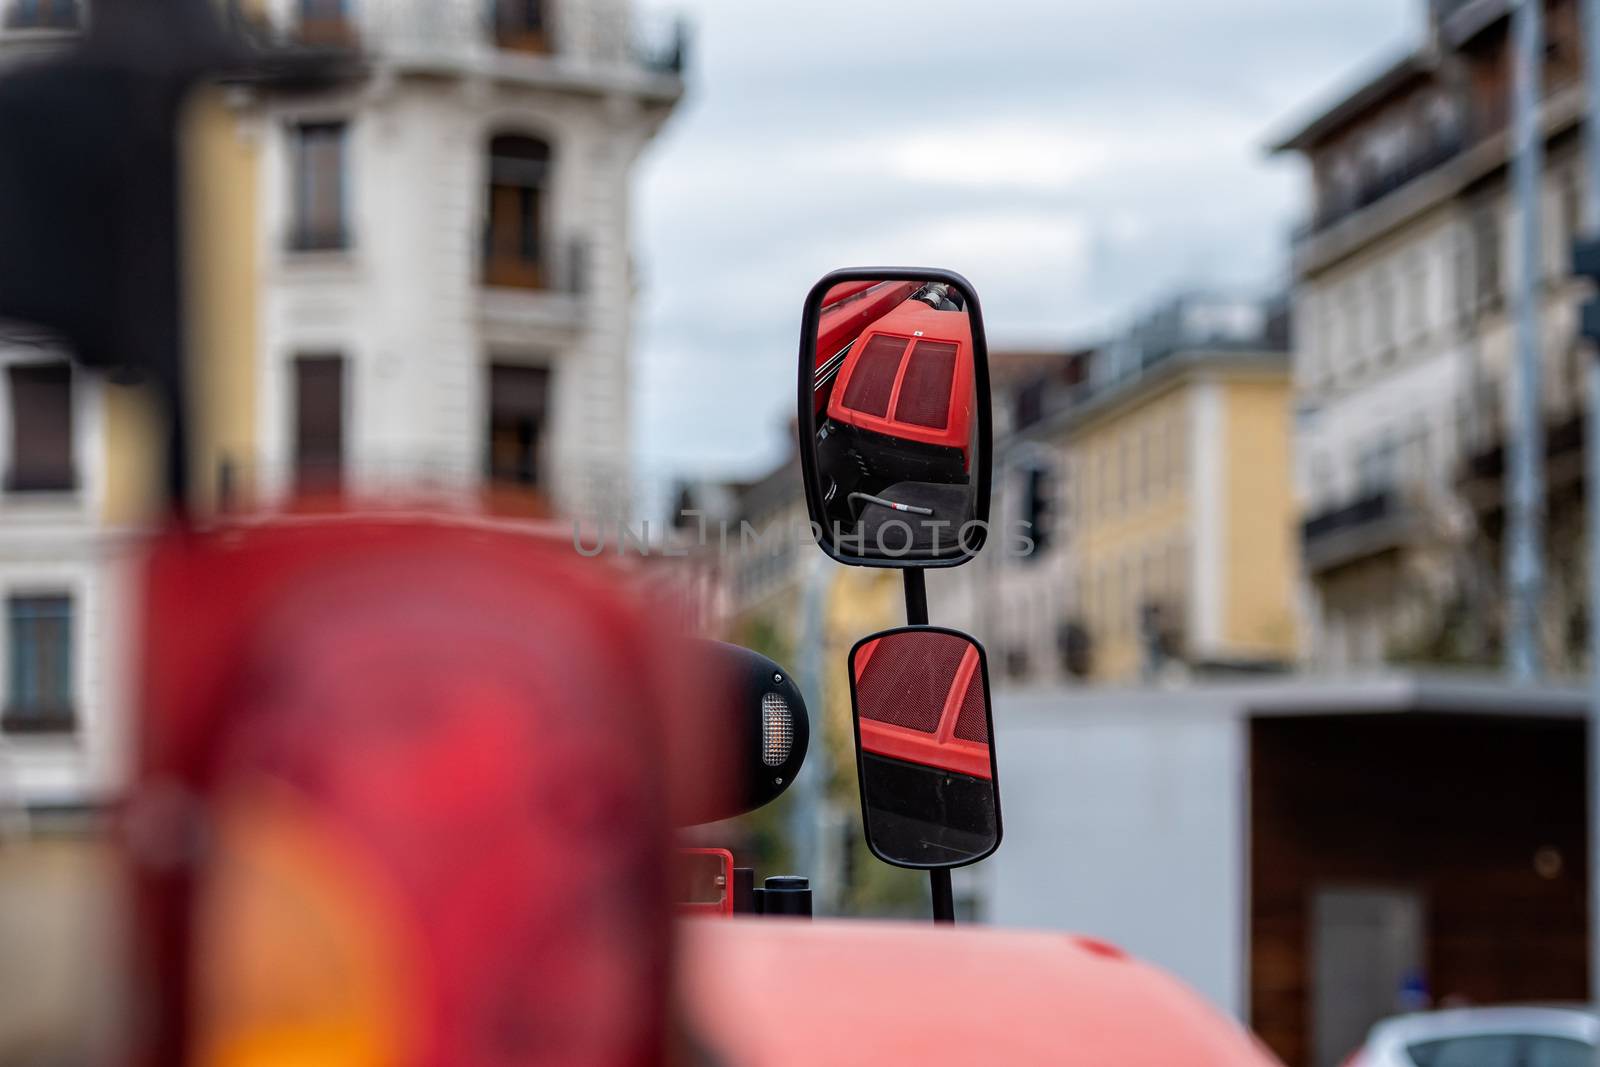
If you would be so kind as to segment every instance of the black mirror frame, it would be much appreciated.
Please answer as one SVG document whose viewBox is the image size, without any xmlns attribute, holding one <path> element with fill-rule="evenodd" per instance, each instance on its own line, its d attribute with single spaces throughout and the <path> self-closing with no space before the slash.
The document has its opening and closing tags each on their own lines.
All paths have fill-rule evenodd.
<svg viewBox="0 0 1600 1067">
<path fill-rule="evenodd" d="M 946 626 L 918 625 L 893 628 L 863 637 L 851 647 L 847 660 L 847 673 L 849 681 L 858 788 L 860 796 L 864 838 L 872 855 L 884 863 L 904 869 L 933 871 L 950 870 L 972 865 L 990 857 L 997 851 L 1003 839 L 1003 830 L 992 697 L 985 647 L 974 636 Z M 879 852 L 873 842 L 869 827 L 862 753 L 859 706 L 854 665 L 856 654 L 863 646 L 877 640 L 903 633 L 939 633 L 961 638 L 976 648 L 985 696 L 987 726 L 989 735 L 991 781 L 995 804 L 995 838 L 991 847 L 979 855 L 958 862 L 939 864 L 914 864 L 890 859 Z"/>
<path fill-rule="evenodd" d="M 797 410 L 797 434 L 806 500 L 811 521 L 820 534 L 818 545 L 831 559 L 844 565 L 883 568 L 944 568 L 964 565 L 974 559 L 988 541 L 992 464 L 992 411 L 986 335 L 980 301 L 972 284 L 955 271 L 934 268 L 868 267 L 834 270 L 817 282 L 807 296 L 801 326 Z M 827 522 L 815 458 L 815 430 L 814 397 L 816 357 L 812 340 L 819 325 L 822 298 L 837 284 L 854 281 L 900 280 L 955 284 L 965 296 L 973 340 L 974 378 L 977 395 L 980 454 L 973 522 L 977 523 L 977 544 L 958 555 L 937 559 L 864 557 L 843 553 L 835 543 Z"/>
</svg>

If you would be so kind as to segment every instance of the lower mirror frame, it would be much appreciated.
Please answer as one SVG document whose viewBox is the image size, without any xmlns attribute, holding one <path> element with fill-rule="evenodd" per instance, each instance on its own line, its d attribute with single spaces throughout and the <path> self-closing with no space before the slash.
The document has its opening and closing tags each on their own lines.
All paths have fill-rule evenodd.
<svg viewBox="0 0 1600 1067">
<path fill-rule="evenodd" d="M 925 871 L 951 870 L 972 865 L 992 856 L 1003 842 L 1004 832 L 994 717 L 993 694 L 990 684 L 986 649 L 975 637 L 961 630 L 935 625 L 912 625 L 892 628 L 865 636 L 852 645 L 845 663 L 850 692 L 853 741 L 864 838 L 872 855 L 881 862 L 903 869 Z M 878 851 L 868 830 L 868 818 L 858 696 L 854 666 L 856 654 L 863 646 L 884 638 L 907 633 L 935 633 L 953 636 L 971 643 L 978 653 L 978 665 L 985 695 L 985 711 L 989 739 L 990 771 L 994 794 L 995 837 L 992 846 L 982 853 L 957 862 L 928 864 L 912 863 L 889 858 Z"/>
</svg>

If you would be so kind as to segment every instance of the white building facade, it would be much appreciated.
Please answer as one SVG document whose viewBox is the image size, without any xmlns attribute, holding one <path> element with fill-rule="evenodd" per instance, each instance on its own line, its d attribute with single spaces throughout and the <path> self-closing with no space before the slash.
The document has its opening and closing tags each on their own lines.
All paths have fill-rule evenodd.
<svg viewBox="0 0 1600 1067">
<path fill-rule="evenodd" d="M 457 0 L 367 0 L 361 4 L 315 3 L 316 14 L 346 24 L 331 32 L 355 43 L 363 70 L 330 92 L 265 99 L 245 113 L 253 136 L 261 138 L 260 242 L 263 301 L 260 318 L 257 481 L 271 498 L 289 489 L 294 472 L 336 450 L 347 483 L 361 493 L 439 484 L 474 487 L 493 477 L 538 489 L 561 514 L 615 517 L 629 508 L 629 359 L 634 273 L 629 244 L 629 199 L 632 168 L 681 95 L 681 43 L 664 37 L 647 56 L 626 0 L 554 0 L 493 5 Z M 325 391 L 338 380 L 339 404 L 309 429 L 299 407 L 307 392 Z M 275 23 L 308 36 L 306 3 L 274 0 Z"/>
</svg>

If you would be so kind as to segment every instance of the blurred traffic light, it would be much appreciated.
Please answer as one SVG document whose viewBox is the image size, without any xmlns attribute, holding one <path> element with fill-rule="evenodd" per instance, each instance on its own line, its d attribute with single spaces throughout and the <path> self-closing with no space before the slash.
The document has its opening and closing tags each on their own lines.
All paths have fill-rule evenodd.
<svg viewBox="0 0 1600 1067">
<path fill-rule="evenodd" d="M 1047 550 L 1050 545 L 1054 531 L 1055 505 L 1052 482 L 1052 472 L 1045 461 L 1035 461 L 1025 468 L 1023 479 L 1024 487 L 1021 518 L 1029 527 L 1028 535 L 1034 542 L 1033 556 L 1037 557 Z"/>
</svg>

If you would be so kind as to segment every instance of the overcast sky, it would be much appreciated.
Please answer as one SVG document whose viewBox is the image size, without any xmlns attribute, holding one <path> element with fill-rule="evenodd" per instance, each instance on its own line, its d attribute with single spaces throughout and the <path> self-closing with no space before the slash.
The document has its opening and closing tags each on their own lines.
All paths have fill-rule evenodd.
<svg viewBox="0 0 1600 1067">
<path fill-rule="evenodd" d="M 1262 145 L 1343 86 L 1406 48 L 1421 33 L 1422 0 L 685 0 L 639 0 L 645 12 L 683 11 L 693 32 L 688 96 L 640 166 L 635 194 L 635 236 L 642 288 L 636 345 L 636 449 L 642 481 L 758 475 L 784 454 L 802 299 L 817 277 L 836 266 L 893 263 L 947 266 L 968 276 L 983 299 L 991 345 L 1062 345 L 1094 338 L 1176 288 L 1268 288 L 1286 280 L 1288 227 L 1303 213 L 1304 177 L 1297 162 L 1267 159 Z"/>
</svg>

